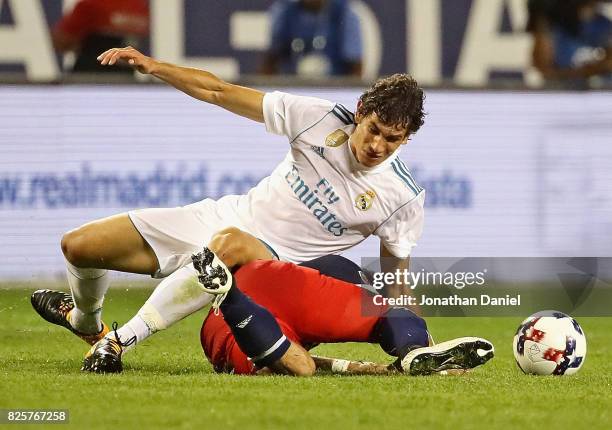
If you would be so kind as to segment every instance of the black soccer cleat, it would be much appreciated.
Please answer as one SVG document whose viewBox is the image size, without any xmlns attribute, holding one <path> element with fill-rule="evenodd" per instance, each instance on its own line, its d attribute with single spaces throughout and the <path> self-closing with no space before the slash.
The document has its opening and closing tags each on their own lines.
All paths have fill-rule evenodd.
<svg viewBox="0 0 612 430">
<path fill-rule="evenodd" d="M 212 307 L 216 315 L 218 315 L 221 304 L 227 295 L 233 284 L 233 277 L 228 267 L 218 257 L 215 253 L 205 246 L 202 251 L 191 256 L 194 267 L 198 273 L 198 280 L 201 287 L 204 291 L 215 296 L 212 303 Z"/>
<path fill-rule="evenodd" d="M 230 271 L 224 263 L 219 259 L 215 253 L 205 246 L 202 251 L 191 256 L 194 267 L 198 272 L 198 280 L 205 291 L 214 294 L 224 294 L 231 288 L 232 282 L 232 276 Z"/>
<path fill-rule="evenodd" d="M 136 342 L 136 336 L 130 338 L 127 342 L 122 342 L 119 338 L 116 331 L 118 326 L 115 321 L 112 326 L 114 333 L 114 339 L 109 337 L 105 337 L 100 340 L 89 350 L 84 359 L 81 370 L 97 373 L 121 373 L 123 369 L 121 358 L 124 348 L 131 345 Z"/>
<path fill-rule="evenodd" d="M 101 332 L 94 334 L 89 334 L 81 333 L 72 327 L 68 318 L 69 313 L 74 309 L 74 303 L 70 294 L 64 292 L 45 289 L 35 291 L 31 296 L 31 303 L 35 311 L 44 319 L 49 322 L 66 328 L 83 340 L 89 344 L 93 345 L 105 336 L 109 330 L 108 326 L 103 321 Z"/>
<path fill-rule="evenodd" d="M 406 372 L 413 376 L 430 374 L 453 370 L 468 370 L 484 364 L 494 356 L 494 347 L 490 342 L 484 339 L 475 337 L 464 337 L 440 343 L 429 347 L 418 348 L 409 352 L 401 361 L 401 368 Z"/>
</svg>

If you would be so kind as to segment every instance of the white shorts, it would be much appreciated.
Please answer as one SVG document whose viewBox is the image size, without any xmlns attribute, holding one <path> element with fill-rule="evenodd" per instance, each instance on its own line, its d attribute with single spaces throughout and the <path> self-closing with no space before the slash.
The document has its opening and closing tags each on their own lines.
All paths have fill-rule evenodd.
<svg viewBox="0 0 612 430">
<path fill-rule="evenodd" d="M 232 226 L 239 228 L 257 237 L 256 233 L 249 230 L 231 208 L 236 203 L 232 198 L 238 196 L 226 196 L 218 201 L 207 199 L 187 206 L 172 208 L 157 208 L 137 210 L 128 212 L 130 219 L 143 238 L 152 248 L 158 260 L 160 269 L 152 276 L 156 278 L 161 278 L 169 275 L 178 269 L 190 263 L 192 254 L 201 250 L 219 230 Z M 275 251 L 265 242 L 264 243 L 275 256 Z"/>
</svg>

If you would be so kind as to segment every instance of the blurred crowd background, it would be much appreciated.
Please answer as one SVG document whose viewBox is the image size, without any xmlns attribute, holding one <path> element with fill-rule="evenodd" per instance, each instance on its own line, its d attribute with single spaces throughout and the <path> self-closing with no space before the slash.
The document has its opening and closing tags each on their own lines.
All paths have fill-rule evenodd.
<svg viewBox="0 0 612 430">
<path fill-rule="evenodd" d="M 236 81 L 264 76 L 296 82 L 316 80 L 336 84 L 346 81 L 371 81 L 379 76 L 399 72 L 412 73 L 422 85 L 472 87 L 504 86 L 515 87 L 567 86 L 573 88 L 610 88 L 612 71 L 612 1 L 598 0 L 239 0 L 224 2 L 213 0 L 0 0 L 0 82 L 21 81 L 43 82 L 73 80 L 114 81 L 134 75 L 128 68 L 101 68 L 95 58 L 107 48 L 132 45 L 159 59 L 207 69 L 228 80 Z"/>
</svg>

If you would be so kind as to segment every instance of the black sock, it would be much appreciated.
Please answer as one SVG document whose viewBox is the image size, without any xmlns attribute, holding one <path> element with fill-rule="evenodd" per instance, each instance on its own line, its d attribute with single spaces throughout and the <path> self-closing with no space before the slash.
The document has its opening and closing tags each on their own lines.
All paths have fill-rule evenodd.
<svg viewBox="0 0 612 430">
<path fill-rule="evenodd" d="M 241 350 L 259 367 L 268 366 L 280 359 L 289 348 L 290 342 L 283 334 L 276 320 L 268 310 L 258 305 L 238 289 L 234 279 L 234 283 L 220 306 L 224 319 L 229 326 Z"/>
<path fill-rule="evenodd" d="M 377 324 L 372 334 L 372 340 L 379 343 L 388 354 L 401 357 L 414 348 L 428 346 L 429 340 L 426 322 L 421 318 L 408 309 L 400 308 L 391 308 L 380 320 Z"/>
</svg>

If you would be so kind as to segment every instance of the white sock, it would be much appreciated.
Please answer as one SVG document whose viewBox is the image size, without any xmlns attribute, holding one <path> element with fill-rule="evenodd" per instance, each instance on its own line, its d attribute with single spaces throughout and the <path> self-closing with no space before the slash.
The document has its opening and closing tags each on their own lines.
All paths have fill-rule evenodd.
<svg viewBox="0 0 612 430">
<path fill-rule="evenodd" d="M 163 280 L 138 312 L 136 316 L 118 330 L 122 343 L 135 336 L 138 344 L 151 335 L 170 326 L 184 318 L 203 308 L 212 301 L 213 296 L 203 291 L 197 279 L 198 273 L 191 264 L 178 270 Z"/>
<path fill-rule="evenodd" d="M 136 343 L 141 342 L 152 334 L 152 331 L 143 319 L 138 315 L 136 315 L 127 323 L 117 330 L 117 335 L 122 343 L 126 343 L 135 337 L 137 341 L 123 348 L 123 352 L 128 351 L 134 347 Z M 115 339 L 115 332 L 111 331 L 104 337 Z"/>
<path fill-rule="evenodd" d="M 66 261 L 66 272 L 75 307 L 69 314 L 70 322 L 73 328 L 82 333 L 89 334 L 98 333 L 102 329 L 101 316 L 103 300 L 110 284 L 110 278 L 107 270 L 103 269 L 95 269 L 79 268 Z"/>
</svg>

